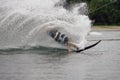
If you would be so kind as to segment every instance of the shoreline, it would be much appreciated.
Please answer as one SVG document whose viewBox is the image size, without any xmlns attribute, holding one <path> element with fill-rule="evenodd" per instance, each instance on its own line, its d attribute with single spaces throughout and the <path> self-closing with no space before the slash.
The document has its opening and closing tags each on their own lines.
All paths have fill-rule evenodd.
<svg viewBox="0 0 120 80">
<path fill-rule="evenodd" d="M 92 26 L 92 29 L 95 30 L 120 30 L 120 26 Z"/>
</svg>

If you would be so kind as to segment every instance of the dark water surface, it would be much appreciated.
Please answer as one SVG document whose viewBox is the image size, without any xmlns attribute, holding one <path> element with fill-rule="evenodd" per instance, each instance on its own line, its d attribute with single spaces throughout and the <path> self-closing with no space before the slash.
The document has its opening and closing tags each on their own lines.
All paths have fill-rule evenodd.
<svg viewBox="0 0 120 80">
<path fill-rule="evenodd" d="M 67 52 L 60 51 L 56 51 L 38 50 L 30 50 L 24 51 L 20 50 L 12 51 L 0 51 L 0 80 L 120 80 L 120 31 L 99 31 L 101 32 L 105 35 L 95 38 L 88 38 L 91 40 L 103 39 L 103 41 L 97 46 L 91 49 L 84 52 L 78 54 L 76 53 L 67 54 Z"/>
</svg>

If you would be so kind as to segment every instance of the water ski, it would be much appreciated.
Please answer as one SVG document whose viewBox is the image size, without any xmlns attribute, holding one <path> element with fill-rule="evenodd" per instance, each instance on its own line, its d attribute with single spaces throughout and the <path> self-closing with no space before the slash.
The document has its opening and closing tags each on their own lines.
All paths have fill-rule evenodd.
<svg viewBox="0 0 120 80">
<path fill-rule="evenodd" d="M 75 50 L 71 52 L 75 52 L 78 53 L 89 49 L 94 47 L 102 41 L 100 40 L 95 43 L 84 48 L 85 49 Z"/>
</svg>

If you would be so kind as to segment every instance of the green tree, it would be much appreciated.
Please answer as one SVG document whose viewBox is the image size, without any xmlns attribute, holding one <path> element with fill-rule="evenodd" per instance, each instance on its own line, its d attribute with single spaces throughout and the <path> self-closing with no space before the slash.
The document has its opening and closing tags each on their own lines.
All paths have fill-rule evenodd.
<svg viewBox="0 0 120 80">
<path fill-rule="evenodd" d="M 88 5 L 90 13 L 89 14 L 90 18 L 95 20 L 96 21 L 95 24 L 99 25 L 97 24 L 108 25 L 120 25 L 120 0 L 67 0 L 68 4 L 71 4 L 79 2 L 86 2 Z"/>
</svg>

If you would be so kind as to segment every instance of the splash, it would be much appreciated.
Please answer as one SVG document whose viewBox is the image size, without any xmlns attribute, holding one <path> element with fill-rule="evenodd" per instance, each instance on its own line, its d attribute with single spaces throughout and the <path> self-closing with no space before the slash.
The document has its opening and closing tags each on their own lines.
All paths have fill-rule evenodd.
<svg viewBox="0 0 120 80">
<path fill-rule="evenodd" d="M 11 0 L 13 1 L 7 0 L 0 0 L 0 49 L 15 47 L 22 46 L 38 46 L 51 47 L 64 48 L 65 46 L 60 44 L 56 42 L 51 38 L 47 35 L 46 30 L 50 28 L 55 28 L 59 30 L 61 32 L 68 35 L 72 40 L 73 42 L 77 44 L 82 48 L 84 48 L 84 46 L 87 40 L 86 39 L 87 34 L 90 32 L 91 28 L 91 21 L 88 16 L 84 14 L 86 4 L 85 3 L 81 3 L 74 6 L 72 6 L 71 10 L 68 10 L 64 8 L 64 4 L 67 2 L 64 0 Z"/>
</svg>

